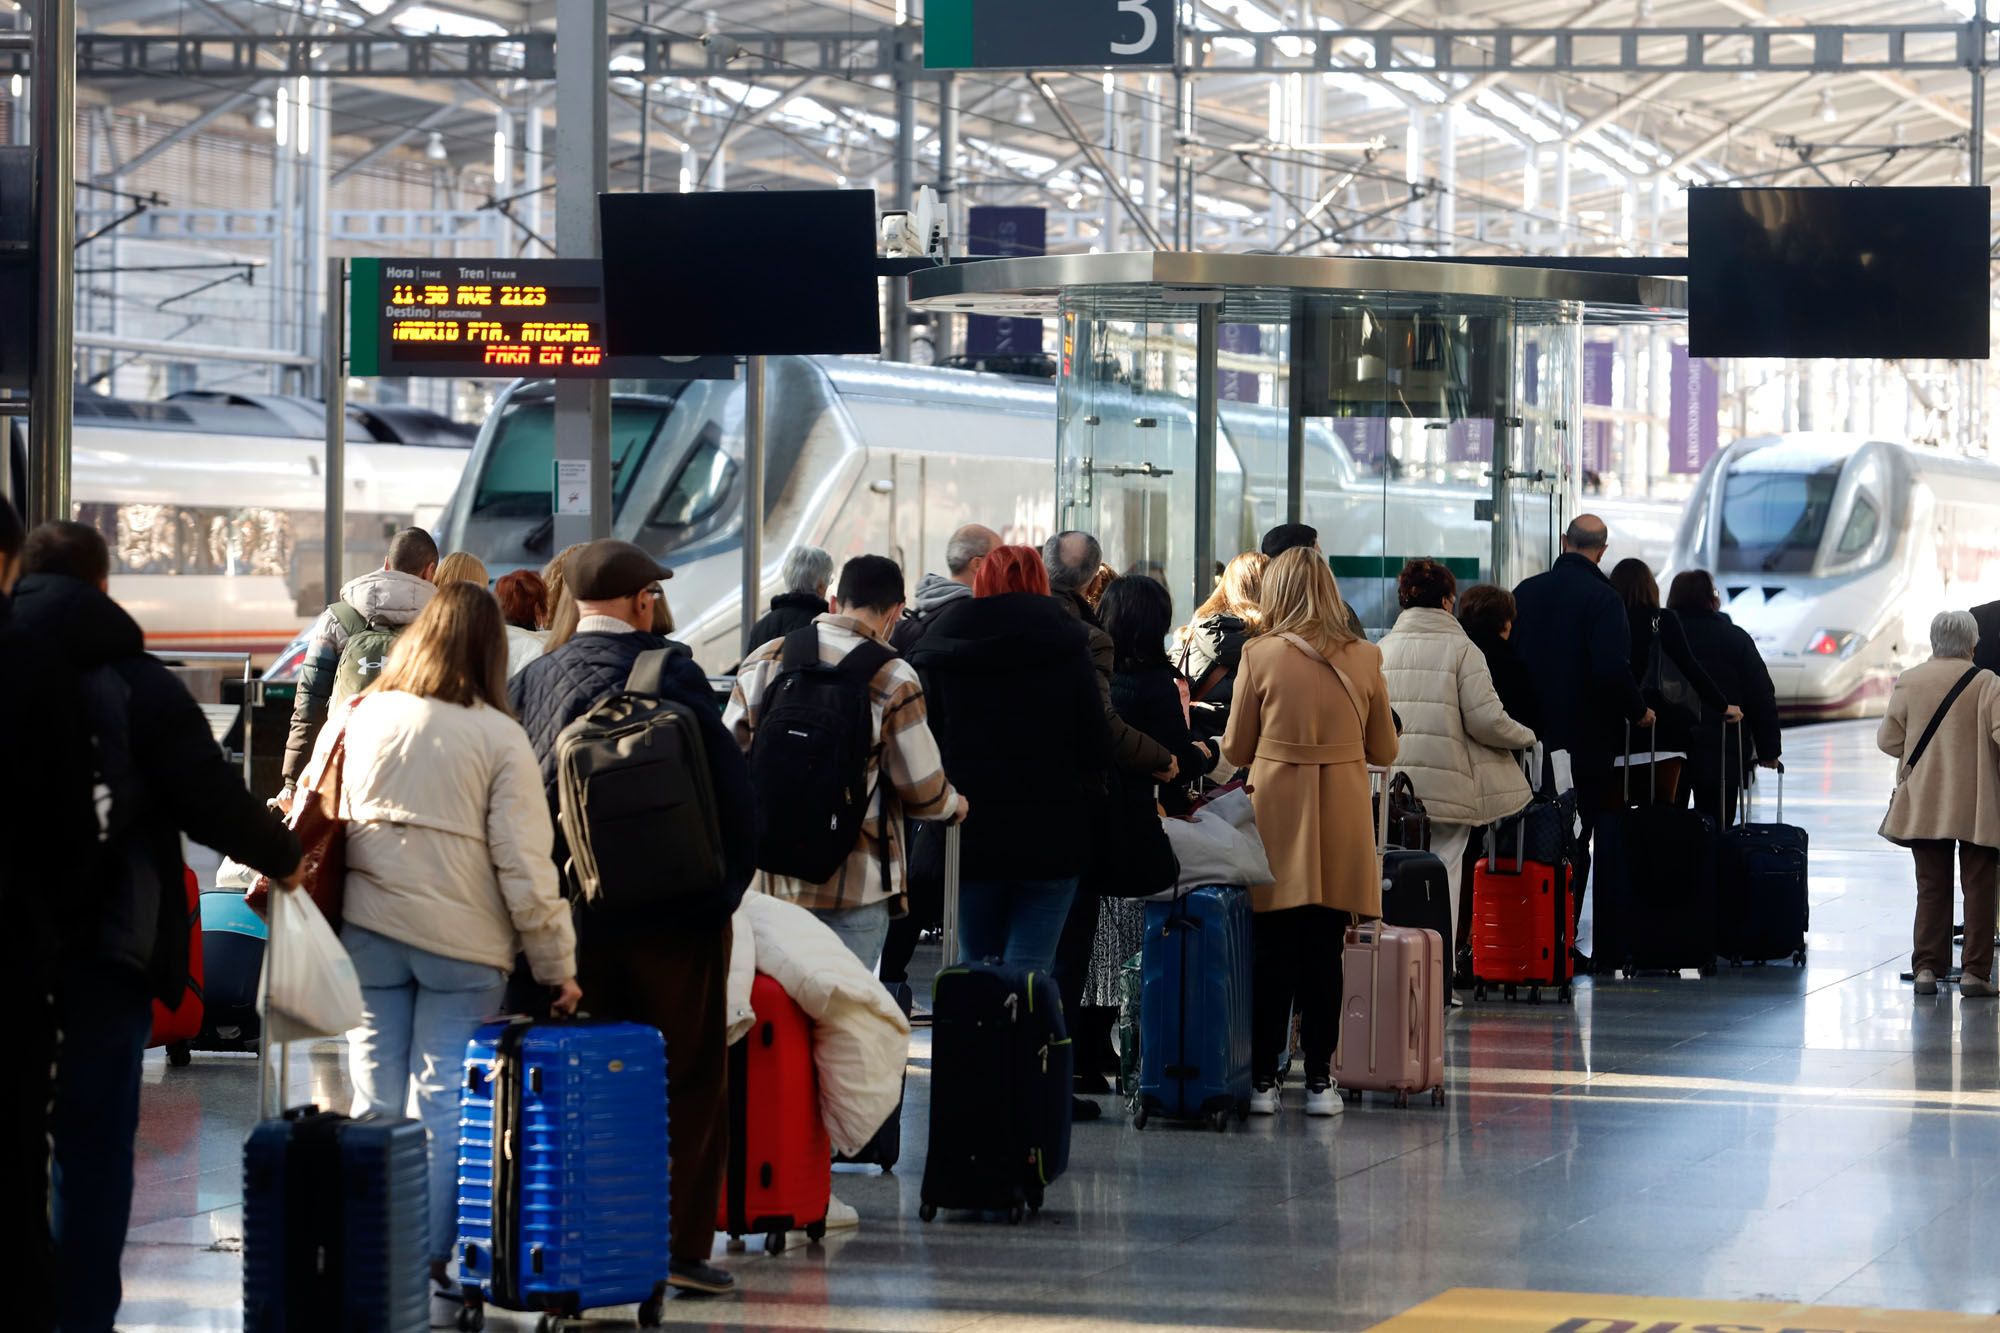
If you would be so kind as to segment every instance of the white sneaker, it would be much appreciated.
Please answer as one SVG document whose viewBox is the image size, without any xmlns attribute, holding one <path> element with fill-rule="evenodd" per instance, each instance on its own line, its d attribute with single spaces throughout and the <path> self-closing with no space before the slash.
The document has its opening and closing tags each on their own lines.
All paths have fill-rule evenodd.
<svg viewBox="0 0 2000 1333">
<path fill-rule="evenodd" d="M 1279 1093 L 1276 1085 L 1272 1083 L 1258 1083 L 1253 1088 L 1249 1102 L 1249 1113 L 1253 1115 L 1268 1116 L 1275 1115 L 1279 1108 Z"/>
<path fill-rule="evenodd" d="M 1968 972 L 1962 975 L 1959 989 L 1962 998 L 1995 998 L 2000 992 L 1991 981 Z"/>
<path fill-rule="evenodd" d="M 1938 993 L 1938 985 L 1935 972 L 1931 969 L 1927 968 L 1917 971 L 1914 980 L 1915 993 L 1919 995 L 1934 995 Z"/>
<path fill-rule="evenodd" d="M 1305 1095 L 1305 1114 L 1310 1117 L 1329 1117 L 1340 1114 L 1343 1109 L 1341 1094 L 1335 1086 L 1330 1083 L 1318 1086 L 1308 1084 Z"/>
<path fill-rule="evenodd" d="M 825 1224 L 828 1231 L 858 1228 L 859 1223 L 859 1215 L 857 1210 L 835 1196 L 830 1196 Z"/>
</svg>

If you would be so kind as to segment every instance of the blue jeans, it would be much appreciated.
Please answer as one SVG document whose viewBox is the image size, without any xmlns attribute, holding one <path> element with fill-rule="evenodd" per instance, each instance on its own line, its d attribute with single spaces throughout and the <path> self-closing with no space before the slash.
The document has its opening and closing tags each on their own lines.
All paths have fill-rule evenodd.
<svg viewBox="0 0 2000 1333">
<path fill-rule="evenodd" d="M 816 918 L 831 929 L 868 970 L 873 972 L 880 961 L 890 925 L 890 905 L 887 899 L 875 903 L 851 908 L 829 909 L 809 909 Z"/>
<path fill-rule="evenodd" d="M 120 1267 L 134 1183 L 134 1145 L 138 1123 L 143 1053 L 151 1032 L 152 1008 L 145 982 L 136 970 L 110 964 L 92 963 L 73 966 L 57 987 L 60 1032 L 53 1117 L 52 1228 L 55 1247 L 58 1317 L 64 1333 L 108 1333 L 122 1298 Z"/>
<path fill-rule="evenodd" d="M 1048 972 L 1053 968 L 1062 931 L 1080 882 L 1075 878 L 1055 880 L 993 880 L 962 883 L 959 896 L 959 959 L 961 963 L 998 957 L 1010 965 Z"/>
<path fill-rule="evenodd" d="M 429 1256 L 433 1262 L 449 1259 L 455 1238 L 457 1190 L 457 1149 L 464 1052 L 476 1029 L 501 1009 L 507 973 L 494 967 L 447 958 L 348 924 L 341 934 L 354 965 L 364 998 L 364 1022 L 348 1034 L 355 1115 L 374 1111 L 420 1119 L 428 1130 L 430 1151 Z"/>
</svg>

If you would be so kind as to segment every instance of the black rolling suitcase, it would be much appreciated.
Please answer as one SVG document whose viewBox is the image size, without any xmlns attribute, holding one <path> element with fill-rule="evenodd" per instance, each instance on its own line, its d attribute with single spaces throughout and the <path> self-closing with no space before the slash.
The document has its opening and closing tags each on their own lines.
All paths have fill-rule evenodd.
<svg viewBox="0 0 2000 1333">
<path fill-rule="evenodd" d="M 1597 973 L 1698 969 L 1705 975 L 1714 973 L 1717 955 L 1717 821 L 1701 812 L 1662 805 L 1631 806 L 1631 749 L 1628 729 L 1624 775 L 1626 805 L 1600 816 L 1596 824 L 1591 893 L 1594 922 L 1592 958 Z"/>
<path fill-rule="evenodd" d="M 1070 1146 L 1073 1055 L 1058 989 L 1048 975 L 994 961 L 954 964 L 957 911 L 959 831 L 954 825 L 947 836 L 944 966 L 933 983 L 933 1047 L 928 1155 L 921 1190 L 920 1218 L 930 1222 L 941 1208 L 1005 1211 L 1013 1223 L 1042 1205 L 1046 1188 L 1066 1169 Z"/>
<path fill-rule="evenodd" d="M 1739 799 L 1739 822 L 1721 834 L 1718 841 L 1719 954 L 1737 964 L 1787 958 L 1802 967 L 1806 956 L 1805 934 L 1809 926 L 1808 878 L 1809 838 L 1805 829 L 1783 823 L 1783 765 L 1778 766 L 1777 823 L 1752 823 L 1748 818 L 1748 790 Z"/>
<path fill-rule="evenodd" d="M 1456 924 L 1451 915 L 1448 874 L 1443 861 L 1426 848 L 1389 846 L 1384 850 L 1382 864 L 1382 921 L 1391 926 L 1432 929 L 1447 946 L 1456 938 Z M 1405 773 L 1391 777 L 1389 769 L 1371 768 L 1371 776 L 1381 779 L 1384 791 L 1376 796 L 1378 818 L 1383 797 L 1396 792 L 1407 793 L 1414 803 L 1414 791 Z M 1417 828 L 1413 820 L 1400 825 L 1395 821 L 1396 804 L 1390 806 L 1389 837 L 1407 836 Z M 1428 837 L 1429 824 L 1426 816 L 1420 826 L 1424 837 Z"/>
<path fill-rule="evenodd" d="M 266 1117 L 252 1130 L 244 1149 L 243 1322 L 247 1333 L 295 1333 L 299 1330 L 424 1330 L 430 1322 L 429 1163 L 425 1128 L 415 1120 L 376 1114 L 352 1118 L 311 1105 L 283 1109 L 289 1078 L 289 1047 L 278 1042 L 275 1092 L 270 1085 L 270 1023 L 261 1021 L 260 1110 Z M 280 893 L 273 895 L 272 911 L 281 911 Z M 280 966 L 280 960 L 267 956 L 266 967 Z"/>
</svg>

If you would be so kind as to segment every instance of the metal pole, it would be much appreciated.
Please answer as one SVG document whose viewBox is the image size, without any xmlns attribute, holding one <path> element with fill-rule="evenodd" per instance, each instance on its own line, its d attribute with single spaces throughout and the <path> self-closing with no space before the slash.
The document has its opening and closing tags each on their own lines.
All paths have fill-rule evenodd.
<svg viewBox="0 0 2000 1333">
<path fill-rule="evenodd" d="M 958 216 L 959 172 L 958 160 L 961 152 L 961 105 L 960 91 L 953 75 L 946 72 L 940 81 L 938 190 L 950 238 L 962 246 L 963 238 Z"/>
<path fill-rule="evenodd" d="M 894 208 L 914 208 L 916 153 L 916 84 L 907 64 L 908 55 L 900 33 L 897 42 L 895 83 L 896 133 L 894 167 Z M 898 362 L 909 362 L 911 345 L 907 287 L 906 279 L 890 277 L 887 307 L 888 328 L 887 359 Z"/>
<path fill-rule="evenodd" d="M 324 564 L 325 601 L 335 601 L 344 582 L 345 492 L 346 287 L 347 275 L 345 259 L 335 258 L 326 263 L 327 300 L 324 314 L 321 373 L 325 411 L 324 508 L 325 513 Z"/>
<path fill-rule="evenodd" d="M 556 240 L 562 257 L 595 258 L 601 254 L 597 223 L 598 196 L 607 189 L 607 79 L 606 0 L 557 0 L 557 120 L 562 137 L 556 164 Z M 612 475 L 609 441 L 610 398 L 608 380 L 558 381 L 556 393 L 556 460 L 587 462 L 590 472 L 590 514 L 554 516 L 553 547 L 558 551 L 573 543 L 610 537 L 612 530 Z"/>
<path fill-rule="evenodd" d="M 1215 509 L 1219 399 L 1218 355 L 1219 351 L 1220 303 L 1208 303 L 1198 307 L 1197 322 L 1195 429 L 1194 599 L 1189 606 L 1199 606 L 1207 598 L 1213 582 L 1213 566 L 1215 555 Z"/>
<path fill-rule="evenodd" d="M 761 613 L 764 509 L 764 468 L 766 441 L 765 400 L 766 358 L 752 355 L 745 360 L 745 447 L 743 465 L 742 575 L 741 618 L 741 653 L 745 657 L 759 645 L 753 641 L 753 628 Z"/>
<path fill-rule="evenodd" d="M 1974 188 L 1984 184 L 1984 152 L 1986 87 L 1985 62 L 1986 23 L 1982 12 L 1971 20 L 1973 43 L 1971 73 L 1972 77 L 1969 134 L 1969 181 Z"/>
<path fill-rule="evenodd" d="M 1286 482 L 1286 522 L 1299 523 L 1304 521 L 1305 466 L 1305 398 L 1307 323 L 1312 318 L 1303 298 L 1294 301 L 1289 332 L 1289 357 Z"/>
<path fill-rule="evenodd" d="M 73 350 L 75 30 L 74 0 L 40 0 L 32 32 L 32 135 L 36 161 L 37 244 L 39 249 L 35 358 L 30 391 L 31 405 L 27 521 L 33 524 L 70 517 L 70 436 L 74 393 Z"/>
</svg>

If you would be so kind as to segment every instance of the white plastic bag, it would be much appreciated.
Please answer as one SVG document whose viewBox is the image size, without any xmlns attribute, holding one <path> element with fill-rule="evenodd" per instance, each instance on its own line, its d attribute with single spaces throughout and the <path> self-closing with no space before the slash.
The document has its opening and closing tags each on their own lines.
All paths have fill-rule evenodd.
<svg viewBox="0 0 2000 1333">
<path fill-rule="evenodd" d="M 270 933 L 258 1004 L 272 1042 L 341 1035 L 364 1021 L 363 997 L 352 961 L 321 911 L 303 891 L 276 889 L 269 898 Z"/>
<path fill-rule="evenodd" d="M 1251 798 L 1241 788 L 1216 797 L 1189 819 L 1166 818 L 1162 821 L 1181 868 L 1175 890 L 1155 897 L 1170 899 L 1180 892 L 1213 885 L 1260 886 L 1275 883 L 1264 845 L 1258 833 Z"/>
</svg>

